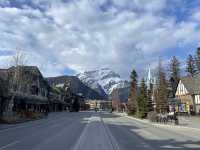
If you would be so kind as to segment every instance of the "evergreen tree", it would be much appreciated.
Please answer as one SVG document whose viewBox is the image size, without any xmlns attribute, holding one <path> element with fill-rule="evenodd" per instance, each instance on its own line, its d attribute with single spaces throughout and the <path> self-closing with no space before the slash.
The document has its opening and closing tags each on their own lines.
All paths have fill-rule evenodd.
<svg viewBox="0 0 200 150">
<path fill-rule="evenodd" d="M 138 113 L 138 109 L 137 96 L 137 76 L 138 78 L 137 73 L 134 69 L 131 73 L 131 77 L 130 75 L 131 81 L 131 85 L 129 97 L 128 104 L 128 108 L 129 114 L 136 115 Z"/>
<path fill-rule="evenodd" d="M 187 59 L 187 64 L 186 71 L 189 75 L 193 76 L 196 72 L 197 70 L 196 69 L 195 62 L 192 55 L 189 55 Z"/>
<path fill-rule="evenodd" d="M 198 48 L 197 49 L 195 59 L 195 61 L 198 72 L 200 72 L 200 47 Z"/>
<path fill-rule="evenodd" d="M 180 79 L 180 63 L 178 59 L 174 56 L 171 60 L 170 65 L 170 83 L 172 90 L 172 96 L 175 97 L 176 90 Z"/>
<path fill-rule="evenodd" d="M 138 103 L 139 112 L 138 116 L 139 115 L 138 117 L 142 118 L 146 117 L 148 109 L 148 100 L 147 91 L 147 87 L 145 83 L 145 81 L 146 80 L 142 79 L 140 87 L 140 91 L 138 97 L 138 101 L 137 99 Z"/>
<path fill-rule="evenodd" d="M 159 60 L 158 73 L 158 77 L 157 90 L 155 94 L 156 96 L 155 95 L 156 106 L 156 110 L 158 113 L 162 112 L 166 112 L 168 109 L 168 99 L 167 101 L 168 95 L 167 84 L 165 72 L 162 66 L 161 60 Z"/>
<path fill-rule="evenodd" d="M 130 75 L 131 80 L 137 83 L 137 80 L 138 76 L 136 70 L 133 69 L 131 73 L 131 77 Z"/>
<path fill-rule="evenodd" d="M 153 93 L 153 89 L 151 86 L 151 90 L 147 90 L 147 98 L 148 104 L 147 108 L 148 110 L 146 111 L 150 112 L 154 110 L 153 107 L 152 95 Z"/>
</svg>

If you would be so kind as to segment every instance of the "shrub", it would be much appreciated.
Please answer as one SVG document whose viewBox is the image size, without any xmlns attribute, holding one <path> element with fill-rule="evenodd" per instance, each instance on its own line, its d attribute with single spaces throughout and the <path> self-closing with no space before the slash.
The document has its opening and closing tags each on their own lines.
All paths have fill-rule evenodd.
<svg viewBox="0 0 200 150">
<path fill-rule="evenodd" d="M 149 112 L 147 116 L 148 120 L 150 120 L 152 122 L 156 122 L 157 120 L 157 113 L 154 111 L 150 111 L 152 112 Z"/>
</svg>

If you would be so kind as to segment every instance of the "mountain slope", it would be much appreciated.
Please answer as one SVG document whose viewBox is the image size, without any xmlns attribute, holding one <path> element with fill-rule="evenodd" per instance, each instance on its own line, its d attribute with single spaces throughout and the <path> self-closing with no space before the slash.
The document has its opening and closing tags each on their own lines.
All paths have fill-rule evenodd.
<svg viewBox="0 0 200 150">
<path fill-rule="evenodd" d="M 57 77 L 52 77 L 46 78 L 46 79 L 51 86 L 64 86 L 62 85 L 66 84 L 70 85 L 70 90 L 71 88 L 72 92 L 78 94 L 78 93 L 82 93 L 84 97 L 85 96 L 88 99 L 104 99 L 104 97 L 94 90 L 84 84 L 75 76 L 59 76 Z"/>
<path fill-rule="evenodd" d="M 110 96 L 110 100 L 111 98 L 114 102 L 114 100 L 119 100 L 121 102 L 127 102 L 128 100 L 129 93 L 130 89 L 130 87 L 126 87 L 124 88 L 114 89 Z"/>
<path fill-rule="evenodd" d="M 101 69 L 92 71 L 88 71 L 83 73 L 78 74 L 77 77 L 85 84 L 91 88 L 96 91 L 101 95 L 105 95 L 110 96 L 113 91 L 113 90 L 118 89 L 128 89 L 129 86 L 130 88 L 130 84 L 128 81 L 120 79 L 120 75 L 119 75 L 110 69 L 108 68 L 105 68 Z"/>
</svg>

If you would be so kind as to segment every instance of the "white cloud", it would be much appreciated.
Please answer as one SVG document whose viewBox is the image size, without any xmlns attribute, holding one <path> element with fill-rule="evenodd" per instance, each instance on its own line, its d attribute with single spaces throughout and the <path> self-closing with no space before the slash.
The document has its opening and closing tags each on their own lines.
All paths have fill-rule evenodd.
<svg viewBox="0 0 200 150">
<path fill-rule="evenodd" d="M 34 5 L 44 6 L 44 10 L 28 7 L 20 8 L 0 7 L 0 32 L 3 34 L 0 37 L 0 48 L 13 49 L 20 48 L 30 53 L 29 64 L 38 65 L 46 76 L 51 76 L 63 73 L 66 67 L 72 69 L 77 72 L 102 67 L 110 67 L 119 72 L 124 77 L 129 77 L 129 73 L 133 66 L 140 68 L 144 68 L 150 64 L 155 64 L 159 55 L 171 48 L 177 47 L 179 44 L 184 45 L 190 44 L 198 41 L 199 37 L 199 31 L 195 22 L 191 20 L 187 22 L 177 22 L 175 18 L 164 15 L 162 11 L 167 7 L 166 0 L 154 0 L 156 1 L 143 0 L 121 1 L 117 0 L 113 0 L 111 4 L 107 4 L 107 0 L 89 0 L 69 1 L 65 3 L 60 0 L 58 1 L 54 0 L 50 2 L 46 0 L 34 0 Z"/>
</svg>

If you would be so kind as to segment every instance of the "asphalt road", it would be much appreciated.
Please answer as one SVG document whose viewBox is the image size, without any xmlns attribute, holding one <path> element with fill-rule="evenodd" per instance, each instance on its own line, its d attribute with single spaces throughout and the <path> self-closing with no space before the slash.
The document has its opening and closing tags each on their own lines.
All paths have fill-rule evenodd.
<svg viewBox="0 0 200 150">
<path fill-rule="evenodd" d="M 99 113 L 91 112 L 83 112 L 75 113 L 63 112 L 61 113 L 53 113 L 46 119 L 39 120 L 15 125 L 4 129 L 0 128 L 0 150 L 170 150 L 175 150 L 179 149 L 183 150 L 192 149 L 200 150 L 200 130 L 171 127 L 156 127 L 149 124 L 143 123 L 127 118 L 103 112 Z"/>
</svg>

